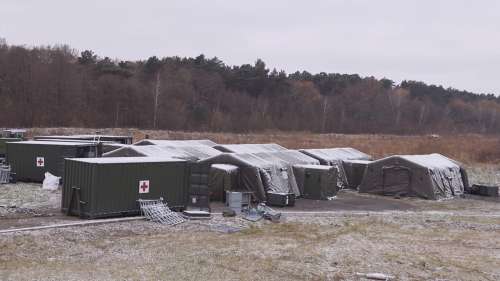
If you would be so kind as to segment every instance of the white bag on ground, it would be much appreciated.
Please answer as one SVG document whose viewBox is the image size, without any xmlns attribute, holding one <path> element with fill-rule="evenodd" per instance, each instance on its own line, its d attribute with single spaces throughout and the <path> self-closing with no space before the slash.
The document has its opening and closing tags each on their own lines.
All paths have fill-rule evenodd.
<svg viewBox="0 0 500 281">
<path fill-rule="evenodd" d="M 55 176 L 48 172 L 45 173 L 45 178 L 43 182 L 42 189 L 47 190 L 57 190 L 59 186 L 60 178 L 60 177 Z"/>
</svg>

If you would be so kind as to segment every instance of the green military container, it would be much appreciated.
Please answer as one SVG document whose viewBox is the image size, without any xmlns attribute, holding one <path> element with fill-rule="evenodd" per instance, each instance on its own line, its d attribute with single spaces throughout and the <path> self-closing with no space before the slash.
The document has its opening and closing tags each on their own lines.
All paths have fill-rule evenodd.
<svg viewBox="0 0 500 281">
<path fill-rule="evenodd" d="M 62 211 L 70 215 L 75 215 L 85 218 L 97 218 L 140 214 L 140 209 L 137 199 L 158 199 L 162 197 L 172 209 L 184 209 L 187 200 L 189 180 L 189 164 L 185 160 L 168 158 L 140 157 L 109 157 L 107 158 L 96 158 L 66 159 L 63 190 L 62 195 Z"/>
<path fill-rule="evenodd" d="M 21 138 L 13 138 L 7 137 L 9 138 L 0 138 L 0 158 L 1 158 L 5 157 L 6 153 L 6 143 L 9 142 L 18 142 L 24 140 Z"/>
<path fill-rule="evenodd" d="M 36 136 L 32 138 L 35 140 L 52 140 L 57 141 L 64 140 L 95 141 L 112 142 L 124 144 L 132 144 L 133 140 L 132 136 L 105 135 L 104 135 L 50 135 L 46 136 Z"/>
<path fill-rule="evenodd" d="M 342 161 L 344 172 L 345 170 L 345 174 L 347 181 L 347 186 L 350 190 L 351 189 L 357 190 L 358 186 L 361 184 L 366 168 L 372 161 L 364 160 L 344 160 Z"/>
<path fill-rule="evenodd" d="M 302 181 L 303 190 L 301 192 L 303 198 L 318 200 L 326 200 L 336 195 L 340 188 L 339 186 L 341 181 L 338 176 L 338 171 L 335 166 L 319 165 L 294 165 L 294 173 L 298 181 Z"/>
<path fill-rule="evenodd" d="M 74 142 L 35 141 L 22 141 L 20 142 L 7 142 L 7 163 L 11 165 L 12 172 L 16 174 L 17 180 L 22 181 L 42 182 L 45 177 L 45 173 L 48 172 L 56 176 L 62 177 L 64 173 L 64 158 L 98 157 L 98 147 L 96 143 Z"/>
</svg>

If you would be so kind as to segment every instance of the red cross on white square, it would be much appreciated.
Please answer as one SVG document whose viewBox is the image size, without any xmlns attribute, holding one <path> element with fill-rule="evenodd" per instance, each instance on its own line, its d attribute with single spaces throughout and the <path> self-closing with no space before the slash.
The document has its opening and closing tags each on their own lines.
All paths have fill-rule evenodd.
<svg viewBox="0 0 500 281">
<path fill-rule="evenodd" d="M 45 163 L 44 161 L 44 157 L 36 157 L 36 167 L 44 167 Z"/>
<path fill-rule="evenodd" d="M 150 185 L 149 180 L 142 180 L 140 181 L 139 182 L 139 193 L 149 193 L 149 187 Z"/>
</svg>

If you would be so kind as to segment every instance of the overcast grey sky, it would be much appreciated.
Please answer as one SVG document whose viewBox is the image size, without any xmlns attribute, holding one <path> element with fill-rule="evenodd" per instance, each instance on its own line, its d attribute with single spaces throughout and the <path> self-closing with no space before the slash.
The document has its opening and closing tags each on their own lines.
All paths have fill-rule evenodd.
<svg viewBox="0 0 500 281">
<path fill-rule="evenodd" d="M 494 0 L 346 0 L 316 1 L 268 0 L 184 1 L 74 0 L 1 0 L 0 5 L 0 35 L 11 44 L 39 45 L 66 44 L 79 50 L 91 49 L 101 56 L 131 60 L 144 59 L 150 56 L 195 56 L 202 53 L 210 57 L 217 56 L 229 65 L 251 63 L 261 57 L 270 68 L 283 69 L 289 73 L 298 70 L 314 72 L 358 73 L 363 76 L 388 77 L 399 83 L 403 78 L 479 92 L 500 94 L 500 1 Z"/>
</svg>

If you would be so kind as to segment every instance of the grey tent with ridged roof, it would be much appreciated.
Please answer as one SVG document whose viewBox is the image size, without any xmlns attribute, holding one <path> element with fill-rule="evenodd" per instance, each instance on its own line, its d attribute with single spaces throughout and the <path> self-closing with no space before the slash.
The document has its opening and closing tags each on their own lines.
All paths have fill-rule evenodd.
<svg viewBox="0 0 500 281">
<path fill-rule="evenodd" d="M 436 200 L 462 195 L 466 186 L 468 185 L 465 171 L 458 162 L 448 158 L 440 154 L 430 154 L 426 155 L 399 155 L 387 157 L 370 163 L 365 170 L 365 174 L 359 188 L 359 192 L 393 196 L 408 196 Z"/>
</svg>

